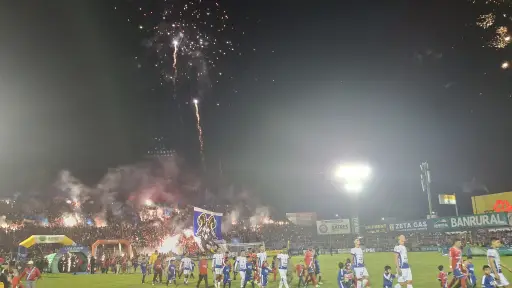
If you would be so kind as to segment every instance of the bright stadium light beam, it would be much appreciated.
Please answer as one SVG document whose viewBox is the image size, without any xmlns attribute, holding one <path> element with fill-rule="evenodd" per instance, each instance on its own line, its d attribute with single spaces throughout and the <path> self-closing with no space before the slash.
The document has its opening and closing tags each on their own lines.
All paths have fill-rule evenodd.
<svg viewBox="0 0 512 288">
<path fill-rule="evenodd" d="M 343 189 L 347 192 L 354 193 L 358 193 L 362 191 L 366 183 L 371 176 L 371 169 L 368 165 L 360 164 L 340 164 L 334 169 L 333 174 L 333 180 L 338 183 L 342 184 Z"/>
<path fill-rule="evenodd" d="M 344 188 L 347 192 L 354 193 L 358 193 L 362 191 L 364 187 L 363 182 L 357 181 L 353 182 L 348 182 L 344 184 Z"/>
<path fill-rule="evenodd" d="M 354 181 L 366 181 L 371 175 L 371 169 L 369 166 L 361 164 L 346 164 L 344 165 L 340 165 L 335 169 L 334 174 L 335 178 L 340 180 L 349 182 Z"/>
</svg>

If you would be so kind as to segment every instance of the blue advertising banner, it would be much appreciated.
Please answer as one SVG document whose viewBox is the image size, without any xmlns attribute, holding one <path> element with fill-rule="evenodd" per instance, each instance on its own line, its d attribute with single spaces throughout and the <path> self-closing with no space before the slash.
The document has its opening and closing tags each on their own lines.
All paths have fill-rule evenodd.
<svg viewBox="0 0 512 288">
<path fill-rule="evenodd" d="M 222 213 L 218 213 L 206 210 L 194 206 L 194 216 L 193 221 L 194 235 L 204 240 L 221 240 L 222 238 L 221 228 L 222 220 Z"/>
</svg>

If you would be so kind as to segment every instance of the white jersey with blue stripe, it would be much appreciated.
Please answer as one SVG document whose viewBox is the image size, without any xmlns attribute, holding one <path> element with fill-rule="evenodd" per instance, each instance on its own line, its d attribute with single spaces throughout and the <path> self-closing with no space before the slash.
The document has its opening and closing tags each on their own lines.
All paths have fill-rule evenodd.
<svg viewBox="0 0 512 288">
<path fill-rule="evenodd" d="M 350 253 L 352 254 L 354 261 L 353 266 L 356 267 L 365 267 L 364 264 L 364 258 L 363 251 L 361 248 L 355 247 L 356 248 L 351 248 Z"/>
<path fill-rule="evenodd" d="M 491 261 L 495 262 L 494 263 L 498 273 L 502 273 L 500 256 L 498 251 L 495 249 L 492 248 L 487 250 L 487 257 L 489 266 L 491 266 Z M 493 259 L 490 258 L 492 257 Z"/>
<path fill-rule="evenodd" d="M 283 270 L 287 270 L 288 266 L 289 255 L 288 254 L 284 254 L 280 253 L 281 254 L 278 254 L 276 258 L 279 260 L 279 269 Z"/>
<path fill-rule="evenodd" d="M 223 268 L 224 264 L 224 255 L 222 254 L 215 254 L 213 255 L 212 266 L 214 268 Z"/>
<path fill-rule="evenodd" d="M 238 256 L 235 263 L 235 272 L 237 267 L 239 271 L 246 271 L 247 265 L 247 258 L 242 256 Z"/>
<path fill-rule="evenodd" d="M 190 258 L 186 257 L 185 257 L 181 259 L 180 268 L 184 270 L 192 270 L 192 260 Z"/>
<path fill-rule="evenodd" d="M 257 253 L 258 263 L 258 267 L 262 267 L 264 262 L 267 260 L 267 256 L 266 252 L 259 252 L 261 253 Z"/>
<path fill-rule="evenodd" d="M 394 253 L 398 254 L 399 266 L 402 269 L 410 268 L 408 261 L 407 248 L 403 245 L 398 245 L 394 247 Z"/>
</svg>

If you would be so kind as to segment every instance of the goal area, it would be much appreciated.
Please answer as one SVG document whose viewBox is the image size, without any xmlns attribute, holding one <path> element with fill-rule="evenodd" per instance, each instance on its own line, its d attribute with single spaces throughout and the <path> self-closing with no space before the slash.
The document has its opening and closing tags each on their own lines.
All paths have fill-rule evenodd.
<svg viewBox="0 0 512 288">
<path fill-rule="evenodd" d="M 252 248 L 255 253 L 259 252 L 259 247 L 261 246 L 265 247 L 265 246 L 264 242 L 253 242 L 251 243 L 232 243 L 226 244 L 228 251 L 232 253 L 239 253 L 243 251 L 247 251 Z"/>
</svg>

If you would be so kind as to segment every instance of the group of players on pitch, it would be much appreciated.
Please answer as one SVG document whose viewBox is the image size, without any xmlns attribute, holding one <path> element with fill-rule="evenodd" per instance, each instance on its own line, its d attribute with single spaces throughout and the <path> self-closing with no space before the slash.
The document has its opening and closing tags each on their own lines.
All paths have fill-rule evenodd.
<svg viewBox="0 0 512 288">
<path fill-rule="evenodd" d="M 237 273 L 240 275 L 240 287 L 245 288 L 249 283 L 254 288 L 256 285 L 260 287 L 267 287 L 269 280 L 269 275 L 274 273 L 274 280 L 276 275 L 276 271 L 279 271 L 281 280 L 279 286 L 281 288 L 283 285 L 288 288 L 287 276 L 289 255 L 285 249 L 273 258 L 272 265 L 267 262 L 267 255 L 264 246 L 260 246 L 259 252 L 256 253 L 251 250 L 247 251 L 242 251 L 239 256 L 234 258 L 233 270 L 229 259 L 228 254 L 217 253 L 213 255 L 212 264 L 212 269 L 215 276 L 214 283 L 216 288 L 220 288 L 222 284 L 224 288 L 227 286 L 231 288 L 231 279 L 230 272 L 233 271 L 235 280 Z"/>
<path fill-rule="evenodd" d="M 232 265 L 227 253 L 217 253 L 213 255 L 211 270 L 214 274 L 214 288 L 231 288 L 232 279 L 229 273 L 233 272 L 235 281 L 238 272 L 240 276 L 240 287 L 245 288 L 249 282 L 252 288 L 256 285 L 263 288 L 267 287 L 269 280 L 269 275 L 273 273 L 275 281 L 277 270 L 280 277 L 279 288 L 283 286 L 289 288 L 289 270 L 290 258 L 286 249 L 274 257 L 270 267 L 267 261 L 267 253 L 262 245 L 257 254 L 251 250 L 241 252 L 240 256 L 234 258 L 234 264 Z M 477 279 L 471 257 L 463 259 L 460 239 L 455 239 L 449 253 L 450 272 L 445 273 L 443 265 L 438 266 L 439 271 L 438 279 L 442 288 L 472 288 L 477 286 Z M 353 259 L 347 259 L 347 263 L 339 262 L 338 282 L 338 288 L 370 288 L 369 275 L 364 263 L 364 256 L 359 237 L 354 242 L 355 246 L 350 251 Z M 413 288 L 412 281 L 412 273 L 408 260 L 407 249 L 405 245 L 406 239 L 404 235 L 399 235 L 398 240 L 398 245 L 394 247 L 396 274 L 391 273 L 391 269 L 388 265 L 384 267 L 383 282 L 383 288 Z M 512 270 L 500 262 L 499 248 L 502 242 L 497 238 L 491 238 L 491 248 L 487 251 L 488 265 L 483 266 L 482 288 L 509 287 L 509 283 L 502 272 L 502 267 L 512 272 Z M 305 251 L 304 260 L 294 267 L 299 278 L 299 287 L 307 286 L 312 283 L 314 288 L 319 286 L 321 279 L 320 267 L 317 256 L 312 248 Z M 176 284 L 176 277 L 184 275 L 186 285 L 194 269 L 194 262 L 186 256 L 181 259 L 180 268 L 176 268 L 174 257 L 170 259 L 168 267 L 168 277 L 167 286 L 171 283 Z M 203 256 L 200 262 L 200 277 L 197 288 L 203 278 L 206 282 L 207 266 L 207 259 Z M 454 276 L 448 284 L 448 278 L 450 274 Z M 393 286 L 395 278 L 398 282 Z"/>
<path fill-rule="evenodd" d="M 352 259 L 347 259 L 346 263 L 341 262 L 339 263 L 338 282 L 338 288 L 370 288 L 369 274 L 365 266 L 363 250 L 360 246 L 361 246 L 360 238 L 356 238 L 354 242 L 354 248 L 351 248 L 350 252 L 352 256 Z M 398 245 L 394 247 L 395 258 L 396 274 L 391 274 L 391 267 L 388 265 L 384 267 L 383 282 L 383 288 L 392 288 L 394 279 L 397 279 L 398 283 L 393 288 L 413 288 L 412 281 L 412 272 L 408 262 L 407 249 L 405 245 L 406 238 L 403 234 L 398 237 Z"/>
<path fill-rule="evenodd" d="M 451 272 L 447 272 L 454 275 L 450 283 L 447 280 L 447 275 L 443 270 L 443 265 L 438 266 L 439 272 L 438 279 L 441 283 L 441 287 L 446 288 L 456 288 L 454 287 L 468 288 L 477 287 L 477 279 L 472 261 L 472 257 L 462 258 L 461 239 L 455 239 L 452 246 L 449 251 L 450 266 Z M 487 251 L 487 255 L 488 265 L 484 265 L 482 268 L 484 274 L 482 277 L 481 288 L 509 287 L 509 282 L 503 274 L 502 271 L 502 267 L 512 272 L 512 270 L 505 265 L 501 263 L 499 252 L 501 245 L 500 239 L 492 237 L 490 247 Z"/>
<path fill-rule="evenodd" d="M 477 287 L 477 281 L 471 256 L 463 260 L 462 256 L 461 239 L 455 239 L 452 246 L 449 251 L 450 272 L 445 273 L 443 265 L 438 266 L 439 271 L 438 279 L 442 288 L 470 288 Z M 348 260 L 346 265 L 339 263 L 338 284 L 339 288 L 355 288 L 370 287 L 369 275 L 364 265 L 363 251 L 360 247 L 360 239 L 355 239 L 355 247 L 351 249 L 352 259 L 352 264 Z M 396 274 L 392 274 L 390 266 L 384 266 L 383 283 L 383 288 L 393 288 L 393 281 L 396 277 L 398 283 L 394 285 L 394 288 L 413 288 L 412 281 L 412 272 L 408 261 L 407 250 L 404 244 L 406 240 L 404 235 L 398 236 L 398 244 L 394 249 L 395 256 Z M 491 238 L 491 248 L 487 251 L 488 265 L 483 265 L 483 270 L 484 274 L 481 282 L 482 288 L 509 287 L 509 283 L 502 272 L 502 267 L 512 272 L 512 270 L 500 262 L 499 248 L 502 242 L 497 238 Z M 453 274 L 452 280 L 448 284 L 448 275 Z"/>
</svg>

